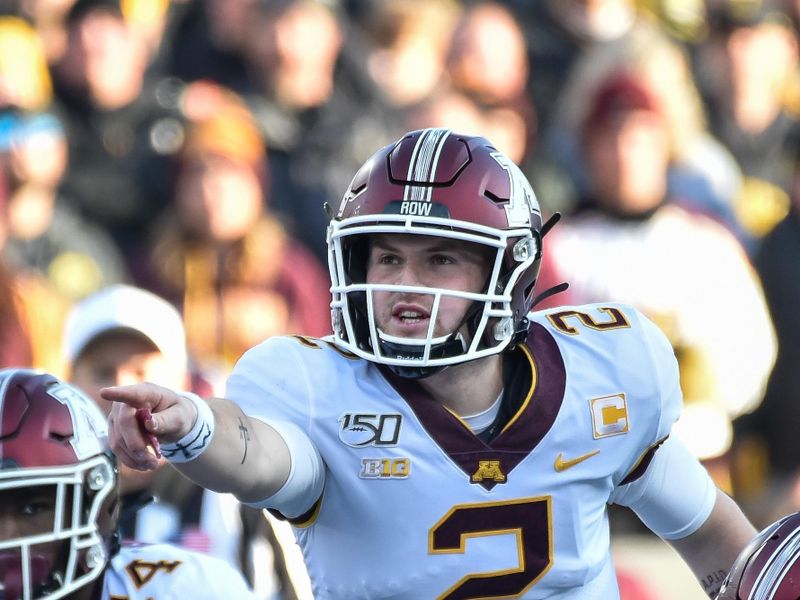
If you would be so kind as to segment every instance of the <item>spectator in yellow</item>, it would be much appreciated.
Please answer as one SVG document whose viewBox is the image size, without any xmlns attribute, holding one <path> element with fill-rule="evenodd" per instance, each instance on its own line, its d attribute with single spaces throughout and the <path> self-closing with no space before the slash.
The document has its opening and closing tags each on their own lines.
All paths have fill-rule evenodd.
<svg viewBox="0 0 800 600">
<path fill-rule="evenodd" d="M 264 142 L 247 108 L 232 92 L 207 82 L 190 86 L 186 98 L 186 110 L 189 120 L 185 144 L 177 160 L 172 209 L 157 232 L 149 252 L 148 272 L 142 274 L 144 286 L 155 290 L 182 307 L 189 343 L 202 365 L 228 367 L 250 346 L 272 335 L 287 333 L 322 335 L 330 330 L 330 313 L 325 291 L 330 283 L 322 268 L 307 249 L 294 240 L 268 209 L 265 186 L 268 173 Z"/>
</svg>

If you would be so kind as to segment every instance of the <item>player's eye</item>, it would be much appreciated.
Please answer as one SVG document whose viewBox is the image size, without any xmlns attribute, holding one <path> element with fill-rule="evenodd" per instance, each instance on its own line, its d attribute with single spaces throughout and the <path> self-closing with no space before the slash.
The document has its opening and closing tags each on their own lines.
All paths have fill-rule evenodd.
<svg viewBox="0 0 800 600">
<path fill-rule="evenodd" d="M 452 264 L 456 261 L 452 256 L 448 255 L 440 254 L 436 254 L 431 257 L 432 264 L 439 265 L 443 265 Z"/>
<path fill-rule="evenodd" d="M 20 512 L 26 516 L 35 516 L 53 510 L 52 502 L 43 500 L 31 500 L 22 505 Z"/>
<path fill-rule="evenodd" d="M 395 254 L 387 253 L 382 253 L 378 258 L 377 262 L 380 264 L 399 264 L 400 260 L 399 256 Z"/>
</svg>

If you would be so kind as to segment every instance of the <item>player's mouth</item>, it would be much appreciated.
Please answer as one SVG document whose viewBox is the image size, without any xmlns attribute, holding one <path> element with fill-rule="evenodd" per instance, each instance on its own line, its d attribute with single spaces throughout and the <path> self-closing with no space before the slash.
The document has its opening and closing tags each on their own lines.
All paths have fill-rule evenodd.
<svg viewBox="0 0 800 600">
<path fill-rule="evenodd" d="M 419 322 L 426 318 L 422 313 L 415 311 L 402 311 L 394 316 L 399 319 L 406 324 L 414 324 Z"/>
<path fill-rule="evenodd" d="M 419 305 L 403 304 L 398 304 L 393 309 L 391 323 L 394 328 L 406 335 L 419 331 L 423 333 L 427 333 L 430 316 L 429 312 Z"/>
</svg>

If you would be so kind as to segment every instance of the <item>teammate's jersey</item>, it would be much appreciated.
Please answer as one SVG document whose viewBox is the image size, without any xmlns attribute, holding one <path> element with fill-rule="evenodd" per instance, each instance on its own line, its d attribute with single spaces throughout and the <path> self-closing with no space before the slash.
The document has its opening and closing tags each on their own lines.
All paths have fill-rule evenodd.
<svg viewBox="0 0 800 600">
<path fill-rule="evenodd" d="M 164 544 L 146 545 L 124 545 L 118 554 L 113 557 L 105 575 L 102 600 L 188 600 L 205 600 L 234 599 L 254 600 L 258 598 L 249 589 L 242 575 L 221 559 Z"/>
<path fill-rule="evenodd" d="M 241 405 L 245 413 L 265 421 L 291 421 L 307 433 L 321 454 L 326 470 L 323 495 L 296 530 L 318 599 L 388 599 L 547 598 L 614 599 L 618 594 L 609 548 L 607 503 L 614 488 L 640 476 L 680 413 L 681 399 L 676 362 L 671 347 L 659 330 L 630 306 L 615 304 L 556 309 L 534 315 L 527 344 L 519 348 L 532 383 L 518 400 L 522 406 L 493 440 L 484 444 L 459 417 L 421 393 L 418 385 L 385 377 L 375 364 L 346 355 L 326 340 L 286 337 L 271 339 L 244 354 L 229 380 L 227 396 Z"/>
</svg>

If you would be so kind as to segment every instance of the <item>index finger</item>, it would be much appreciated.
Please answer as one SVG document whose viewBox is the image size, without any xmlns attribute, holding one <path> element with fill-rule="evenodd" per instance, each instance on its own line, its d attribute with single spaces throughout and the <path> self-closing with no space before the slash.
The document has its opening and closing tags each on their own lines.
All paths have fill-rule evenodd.
<svg viewBox="0 0 800 600">
<path fill-rule="evenodd" d="M 123 403 L 137 409 L 142 408 L 153 409 L 157 408 L 169 398 L 174 395 L 173 391 L 151 383 L 138 383 L 130 385 L 108 387 L 100 389 L 100 396 L 107 401 L 118 402 Z"/>
</svg>

